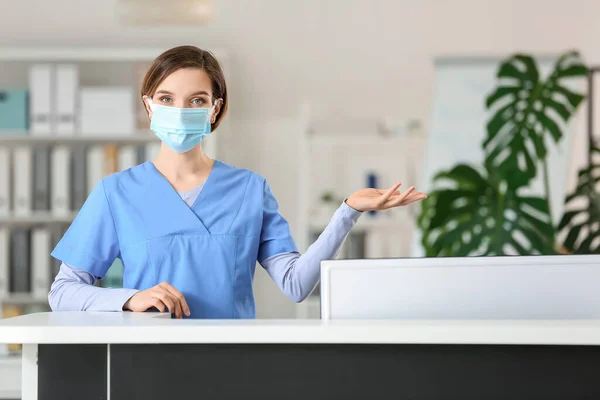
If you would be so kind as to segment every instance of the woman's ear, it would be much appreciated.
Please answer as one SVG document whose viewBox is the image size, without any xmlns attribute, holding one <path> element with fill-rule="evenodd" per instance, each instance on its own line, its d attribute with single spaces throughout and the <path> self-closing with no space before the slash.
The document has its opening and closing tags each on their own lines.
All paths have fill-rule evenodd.
<svg viewBox="0 0 600 400">
<path fill-rule="evenodd" d="M 223 105 L 223 100 L 221 99 L 217 99 L 215 102 L 214 106 L 214 110 L 211 117 L 211 124 L 214 124 L 219 113 L 221 109 L 222 103 Z"/>
<path fill-rule="evenodd" d="M 149 99 L 151 102 L 151 98 L 149 96 L 145 95 L 143 95 L 142 98 L 147 114 L 149 121 L 152 117 L 152 112 L 151 108 L 149 104 Z"/>
</svg>

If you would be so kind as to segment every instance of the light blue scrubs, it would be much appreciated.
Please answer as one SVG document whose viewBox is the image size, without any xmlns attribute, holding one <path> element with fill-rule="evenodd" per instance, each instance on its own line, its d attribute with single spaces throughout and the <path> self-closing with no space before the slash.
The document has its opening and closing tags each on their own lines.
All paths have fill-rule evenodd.
<svg viewBox="0 0 600 400">
<path fill-rule="evenodd" d="M 255 318 L 255 303 L 253 293 L 253 280 L 256 261 L 261 262 L 273 255 L 298 251 L 290 232 L 288 222 L 279 214 L 278 205 L 265 179 L 252 171 L 236 168 L 216 160 L 212 170 L 194 204 L 190 208 L 151 162 L 106 177 L 95 187 L 66 233 L 52 253 L 52 257 L 102 278 L 117 256 L 122 259 L 124 267 L 124 287 L 142 290 L 152 287 L 164 281 L 169 282 L 183 294 L 189 306 L 192 318 Z"/>
</svg>

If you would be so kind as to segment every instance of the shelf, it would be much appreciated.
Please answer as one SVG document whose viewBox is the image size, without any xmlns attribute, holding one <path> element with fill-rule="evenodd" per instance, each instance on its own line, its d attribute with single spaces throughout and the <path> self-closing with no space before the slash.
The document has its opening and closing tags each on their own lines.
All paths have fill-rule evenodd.
<svg viewBox="0 0 600 400">
<path fill-rule="evenodd" d="M 77 212 L 73 212 L 63 215 L 55 215 L 50 212 L 36 211 L 29 215 L 23 216 L 17 216 L 13 215 L 7 216 L 0 216 L 0 226 L 23 226 L 40 225 L 63 224 L 70 224 L 77 214 Z"/>
<path fill-rule="evenodd" d="M 87 46 L 85 47 L 0 47 L 0 60 L 5 61 L 97 61 L 145 61 L 152 60 L 162 53 L 166 49 L 160 48 L 107 48 L 101 47 L 95 48 Z"/>
<path fill-rule="evenodd" d="M 47 297 L 40 298 L 32 296 L 30 293 L 14 293 L 7 296 L 0 297 L 0 303 L 3 305 L 47 305 L 48 301 Z"/>
<path fill-rule="evenodd" d="M 86 61 L 129 62 L 152 61 L 169 47 L 89 47 L 91 46 L 79 47 L 74 46 L 68 47 L 54 47 L 50 46 L 36 47 L 18 46 L 20 47 L 0 47 L 0 61 Z M 226 56 L 224 52 L 215 51 L 211 51 L 221 62 Z"/>
<path fill-rule="evenodd" d="M 155 135 L 144 132 L 143 134 L 135 135 L 128 134 L 118 135 L 99 135 L 63 136 L 34 136 L 27 134 L 6 134 L 0 133 L 0 145 L 13 147 L 20 146 L 41 146 L 56 145 L 60 144 L 65 145 L 101 145 L 108 144 L 131 145 L 138 145 L 152 143 L 160 143 L 160 141 Z"/>
</svg>

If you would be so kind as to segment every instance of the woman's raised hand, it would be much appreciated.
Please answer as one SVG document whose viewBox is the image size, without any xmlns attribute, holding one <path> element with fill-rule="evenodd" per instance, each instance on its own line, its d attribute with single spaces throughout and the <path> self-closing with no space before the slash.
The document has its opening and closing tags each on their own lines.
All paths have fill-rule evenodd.
<svg viewBox="0 0 600 400">
<path fill-rule="evenodd" d="M 421 192 L 414 192 L 415 187 L 411 186 L 402 193 L 398 189 L 402 183 L 398 183 L 388 189 L 374 189 L 372 188 L 362 189 L 354 193 L 346 200 L 346 204 L 358 211 L 383 210 L 401 206 L 405 206 L 409 204 L 426 198 L 427 196 Z"/>
</svg>

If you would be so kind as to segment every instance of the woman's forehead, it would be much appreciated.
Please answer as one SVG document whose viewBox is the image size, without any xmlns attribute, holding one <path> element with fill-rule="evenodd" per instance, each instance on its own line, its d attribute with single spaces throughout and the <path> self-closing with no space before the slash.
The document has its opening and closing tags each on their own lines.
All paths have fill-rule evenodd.
<svg viewBox="0 0 600 400">
<path fill-rule="evenodd" d="M 173 72 L 164 79 L 158 86 L 156 91 L 165 90 L 174 94 L 184 95 L 188 93 L 195 93 L 203 91 L 209 94 L 212 94 L 212 83 L 210 77 L 204 70 L 197 68 L 183 68 Z"/>
</svg>

